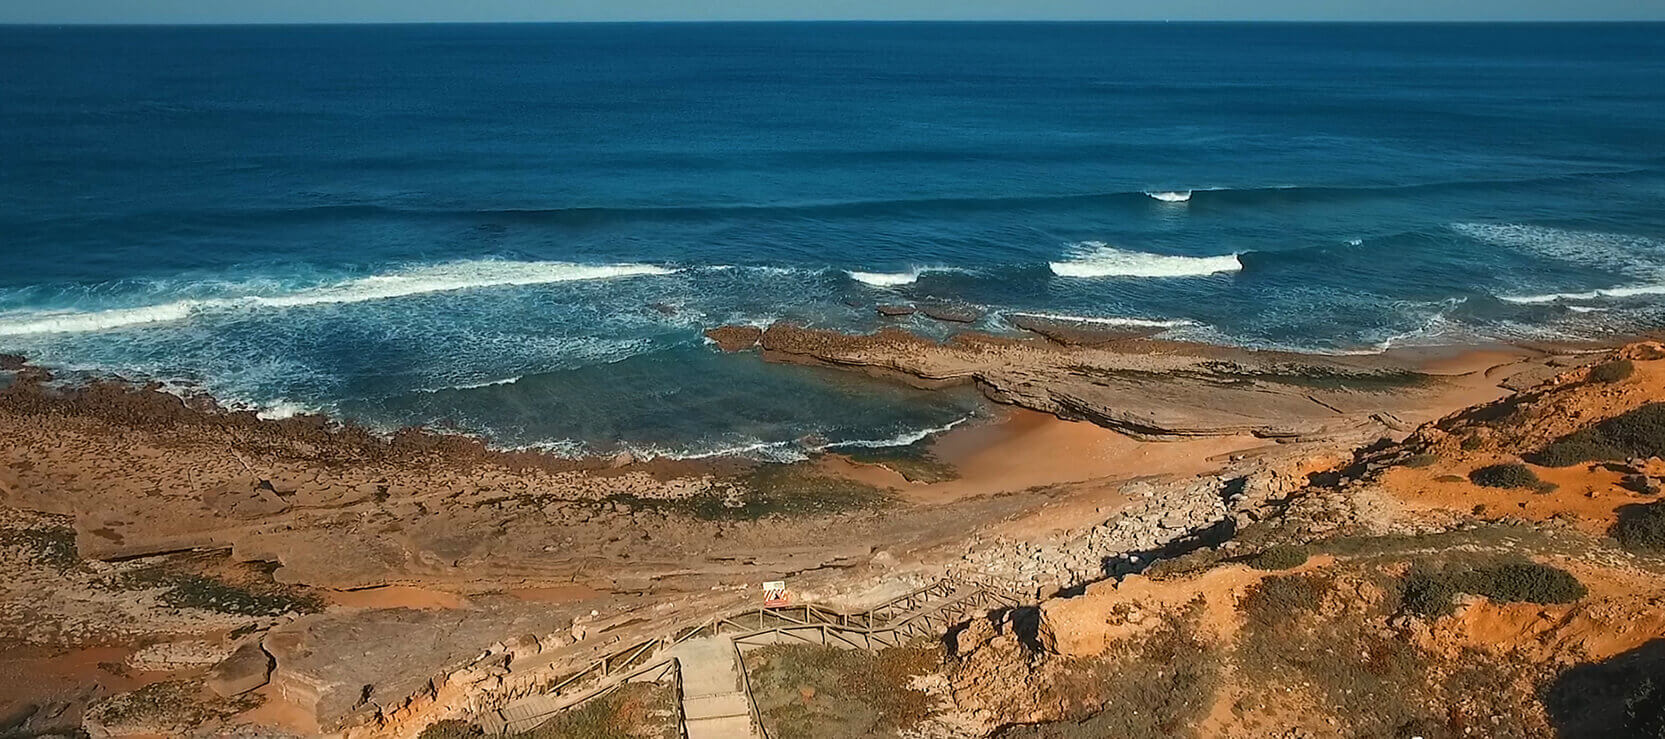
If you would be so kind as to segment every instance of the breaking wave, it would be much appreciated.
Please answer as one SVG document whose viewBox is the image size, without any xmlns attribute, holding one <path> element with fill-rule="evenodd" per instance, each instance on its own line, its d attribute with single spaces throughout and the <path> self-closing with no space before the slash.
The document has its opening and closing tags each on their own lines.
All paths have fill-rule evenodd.
<svg viewBox="0 0 1665 739">
<path fill-rule="evenodd" d="M 1148 319 L 1140 318 L 1084 316 L 1065 314 L 1021 311 L 1005 313 L 1009 316 L 1022 316 L 1067 322 L 1116 326 L 1156 328 L 1174 328 L 1195 325 L 1193 321 L 1182 319 Z"/>
<path fill-rule="evenodd" d="M 1192 198 L 1192 190 L 1187 190 L 1183 191 L 1147 191 L 1143 194 L 1153 199 L 1166 203 L 1186 203 Z"/>
<path fill-rule="evenodd" d="M 1502 301 L 1519 304 L 1544 304 L 1562 301 L 1579 300 L 1585 301 L 1616 298 L 1620 299 L 1632 297 L 1655 295 L 1665 295 L 1665 284 L 1646 284 L 1576 292 L 1568 292 L 1533 295 L 1497 296 Z"/>
<path fill-rule="evenodd" d="M 869 440 L 853 440 L 829 443 L 816 448 L 820 450 L 847 448 L 887 448 L 912 446 L 932 436 L 949 431 L 966 421 L 970 417 L 963 417 L 941 426 L 900 433 L 887 439 Z"/>
<path fill-rule="evenodd" d="M 1155 278 L 1199 276 L 1240 271 L 1243 266 L 1237 254 L 1203 257 L 1164 255 L 1120 249 L 1101 242 L 1094 241 L 1077 244 L 1085 252 L 1071 260 L 1049 263 L 1050 270 L 1058 276 L 1087 278 L 1102 277 L 1132 277 Z"/>
<path fill-rule="evenodd" d="M 31 311 L 0 314 L 0 335 L 15 336 L 48 333 L 73 333 L 92 332 L 185 320 L 200 312 L 267 307 L 284 308 L 367 302 L 427 294 L 506 286 L 523 286 L 585 280 L 598 280 L 674 273 L 674 269 L 648 264 L 589 265 L 550 261 L 528 262 L 485 260 L 467 260 L 412 268 L 287 293 L 180 300 L 148 306 L 90 311 Z"/>
<path fill-rule="evenodd" d="M 888 273 L 880 272 L 846 271 L 847 275 L 853 280 L 875 287 L 893 287 L 915 283 L 922 275 L 935 272 L 964 272 L 965 270 L 953 267 L 922 267 L 903 272 Z"/>
</svg>

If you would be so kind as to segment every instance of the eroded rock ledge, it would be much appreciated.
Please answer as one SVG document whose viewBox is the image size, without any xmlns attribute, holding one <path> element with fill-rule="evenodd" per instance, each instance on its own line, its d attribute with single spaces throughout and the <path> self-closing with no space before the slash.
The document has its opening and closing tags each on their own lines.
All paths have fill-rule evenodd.
<svg viewBox="0 0 1665 739">
<path fill-rule="evenodd" d="M 992 400 L 1104 426 L 1136 437 L 1153 439 L 1246 434 L 1273 439 L 1331 438 L 1409 428 L 1404 419 L 1454 388 L 1453 377 L 1420 370 L 1407 358 L 1390 356 L 1338 357 L 1245 350 L 1129 337 L 1084 339 L 1070 332 L 1069 341 L 1017 339 L 965 332 L 941 343 L 892 327 L 864 336 L 777 323 L 758 334 L 755 342 L 720 342 L 730 352 L 759 346 L 766 360 L 843 368 L 901 380 L 926 389 L 972 383 Z M 708 333 L 726 338 L 738 333 L 735 327 L 720 327 Z"/>
</svg>

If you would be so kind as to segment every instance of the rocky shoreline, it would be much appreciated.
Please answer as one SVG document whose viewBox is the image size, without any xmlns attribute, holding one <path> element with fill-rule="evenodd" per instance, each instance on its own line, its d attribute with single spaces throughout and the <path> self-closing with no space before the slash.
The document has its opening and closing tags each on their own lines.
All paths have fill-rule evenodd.
<svg viewBox="0 0 1665 739">
<path fill-rule="evenodd" d="M 1436 372 L 1411 353 L 1352 356 L 1293 354 L 1149 340 L 1139 332 L 1052 321 L 1025 324 L 1045 339 L 1025 339 L 966 332 L 940 342 L 891 327 L 872 334 L 850 334 L 777 322 L 766 329 L 727 325 L 706 332 L 724 352 L 757 349 L 765 360 L 837 368 L 897 380 L 924 389 L 973 384 L 990 400 L 1052 414 L 1067 420 L 1084 420 L 1137 438 L 1154 440 L 1244 434 L 1270 439 L 1358 438 L 1415 427 L 1418 410 L 1433 405 L 1467 373 Z M 1546 358 L 1547 353 L 1521 347 L 1501 348 L 1515 362 Z"/>
</svg>

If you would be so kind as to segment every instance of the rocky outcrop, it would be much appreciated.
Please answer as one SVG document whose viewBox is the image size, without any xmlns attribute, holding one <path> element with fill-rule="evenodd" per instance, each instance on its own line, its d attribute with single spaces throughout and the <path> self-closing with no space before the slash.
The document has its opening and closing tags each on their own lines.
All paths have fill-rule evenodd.
<svg viewBox="0 0 1665 739">
<path fill-rule="evenodd" d="M 273 665 L 272 657 L 262 647 L 258 641 L 251 640 L 238 648 L 209 671 L 205 679 L 207 686 L 222 698 L 229 698 L 249 692 L 267 684 Z"/>
<path fill-rule="evenodd" d="M 1276 439 L 1342 438 L 1357 440 L 1405 426 L 1451 386 L 1442 377 L 1406 369 L 1407 361 L 1391 357 L 1337 357 L 1254 351 L 1120 337 L 1116 342 L 1088 344 L 1084 335 L 1058 333 L 1069 341 L 1020 340 L 966 332 L 940 343 L 891 326 L 872 334 L 854 335 L 778 323 L 765 330 L 759 340 L 765 359 L 851 369 L 931 388 L 972 382 L 989 398 L 1075 420 L 1085 420 L 1141 438 L 1155 439 L 1243 434 Z"/>
<path fill-rule="evenodd" d="M 26 358 L 20 355 L 10 354 L 0 354 L 0 371 L 4 371 L 13 372 L 21 370 L 26 366 L 27 362 Z"/>
<path fill-rule="evenodd" d="M 932 319 L 945 322 L 970 324 L 979 320 L 987 313 L 979 307 L 961 304 L 933 304 L 923 305 L 920 310 L 923 314 Z"/>
<path fill-rule="evenodd" d="M 705 336 L 713 341 L 723 352 L 734 352 L 746 350 L 756 346 L 762 334 L 762 330 L 754 326 L 730 325 L 715 328 L 705 331 Z"/>
<path fill-rule="evenodd" d="M 1096 346 L 1134 339 L 1146 338 L 1161 332 L 1163 327 L 1115 326 L 1098 323 L 1057 319 L 1021 314 L 1006 314 L 1005 320 L 1014 327 L 1040 335 L 1056 343 L 1067 346 Z"/>
<path fill-rule="evenodd" d="M 912 315 L 917 312 L 917 307 L 909 305 L 888 304 L 876 306 L 875 310 L 878 315 L 886 317 L 902 317 Z"/>
</svg>

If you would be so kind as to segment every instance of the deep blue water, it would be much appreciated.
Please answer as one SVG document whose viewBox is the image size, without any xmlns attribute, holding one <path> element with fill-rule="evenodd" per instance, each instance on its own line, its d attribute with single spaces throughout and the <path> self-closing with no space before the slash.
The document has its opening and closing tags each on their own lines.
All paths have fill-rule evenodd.
<svg viewBox="0 0 1665 739">
<path fill-rule="evenodd" d="M 487 434 L 502 445 L 563 444 L 602 452 L 620 443 L 686 453 L 763 442 L 878 440 L 952 422 L 975 405 L 965 394 L 931 394 L 713 352 L 699 330 L 722 322 L 784 319 L 870 330 L 873 303 L 948 298 L 992 309 L 982 328 L 1005 331 L 1002 315 L 1022 311 L 1163 322 L 1175 338 L 1328 351 L 1372 351 L 1388 345 L 1611 335 L 1665 324 L 1665 25 L 720 24 L 335 27 L 0 29 L 0 351 L 22 351 L 48 364 L 175 381 L 264 409 L 322 409 L 383 427 L 414 422 Z"/>
</svg>

